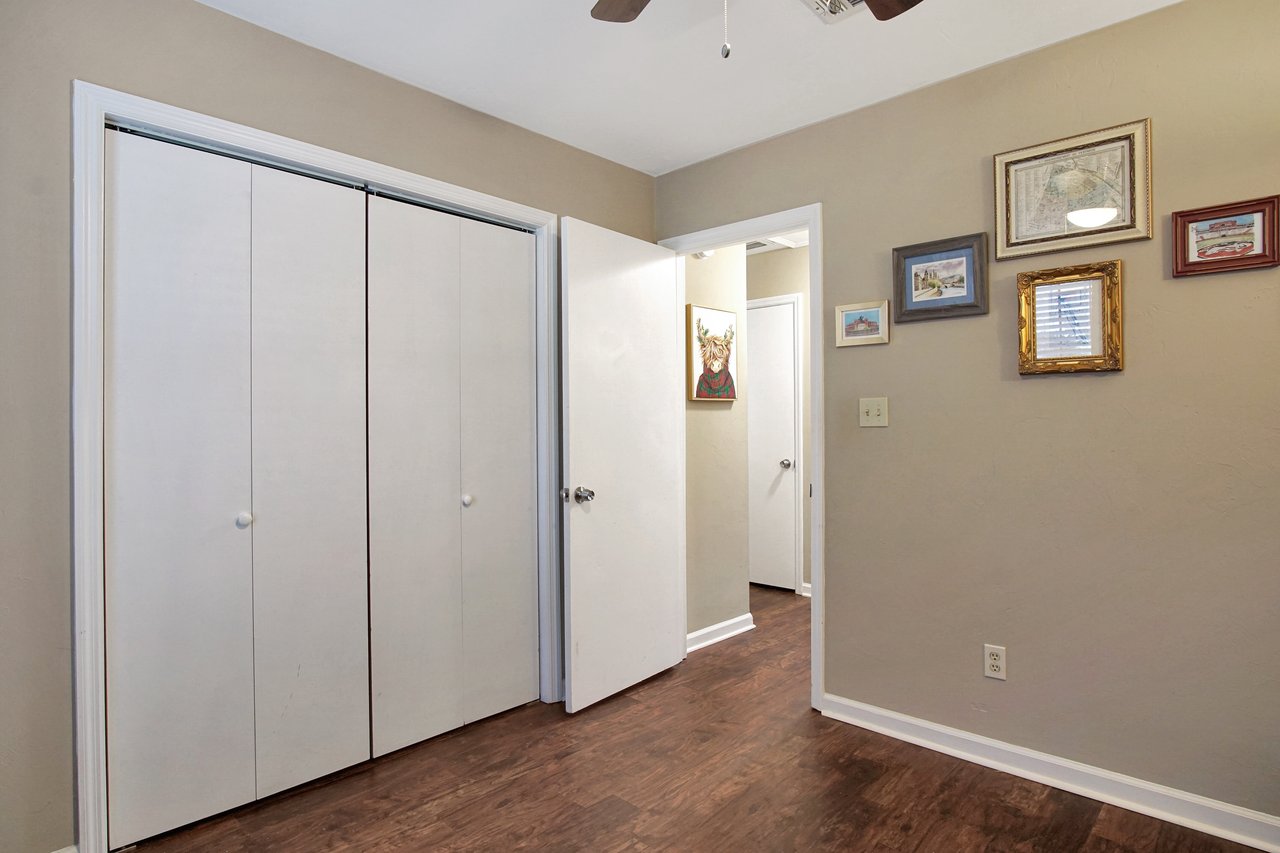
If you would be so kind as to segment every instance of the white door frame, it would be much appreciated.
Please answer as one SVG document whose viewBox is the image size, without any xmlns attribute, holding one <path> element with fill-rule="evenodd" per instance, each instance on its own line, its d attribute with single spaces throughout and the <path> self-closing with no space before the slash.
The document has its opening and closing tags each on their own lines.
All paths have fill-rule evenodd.
<svg viewBox="0 0 1280 853">
<path fill-rule="evenodd" d="M 803 376 L 802 322 L 804 298 L 800 292 L 746 301 L 746 309 L 748 313 L 753 309 L 789 305 L 793 306 L 794 340 L 794 374 L 793 379 L 794 401 L 795 464 L 799 469 L 801 476 L 795 492 L 795 528 L 796 534 L 794 591 L 798 594 L 804 594 L 803 565 L 803 510 L 806 491 L 805 486 L 812 474 L 804 465 L 803 407 L 805 396 Z"/>
<path fill-rule="evenodd" d="M 559 412 L 555 400 L 558 371 L 557 281 L 558 221 L 554 214 L 355 157 L 77 80 L 73 90 L 73 246 L 72 428 L 73 524 L 72 532 L 74 713 L 77 796 L 77 843 L 79 853 L 107 853 L 105 683 L 103 587 L 103 317 L 105 128 L 112 125 L 141 131 L 164 139 L 258 162 L 530 231 L 536 237 L 536 273 L 538 476 L 540 693 L 546 703 L 562 699 L 562 638 L 559 565 Z"/>
<path fill-rule="evenodd" d="M 806 228 L 809 234 L 809 342 L 811 358 L 809 393 L 811 421 L 808 439 L 811 455 L 810 481 L 813 491 L 811 502 L 811 706 L 821 710 L 824 693 L 824 557 L 824 438 L 823 357 L 824 335 L 822 204 L 809 205 L 663 240 L 659 243 L 683 255 L 735 245 L 779 233 Z"/>
</svg>

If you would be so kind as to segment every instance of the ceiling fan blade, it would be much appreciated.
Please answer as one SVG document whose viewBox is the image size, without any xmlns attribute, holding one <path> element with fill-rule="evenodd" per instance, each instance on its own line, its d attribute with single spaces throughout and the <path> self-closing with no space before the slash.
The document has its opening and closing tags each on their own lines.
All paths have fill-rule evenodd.
<svg viewBox="0 0 1280 853">
<path fill-rule="evenodd" d="M 635 20 L 651 0 L 598 0 L 591 12 L 591 17 L 598 20 L 610 22 L 625 23 Z"/>
<path fill-rule="evenodd" d="M 919 4 L 923 0 L 864 0 L 864 3 L 878 20 L 885 21 L 897 16 Z"/>
</svg>

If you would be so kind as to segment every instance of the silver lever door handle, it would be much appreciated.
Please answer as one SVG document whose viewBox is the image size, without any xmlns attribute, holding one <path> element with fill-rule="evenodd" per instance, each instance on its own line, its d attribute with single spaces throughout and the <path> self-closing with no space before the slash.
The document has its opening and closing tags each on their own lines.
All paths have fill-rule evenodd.
<svg viewBox="0 0 1280 853">
<path fill-rule="evenodd" d="M 784 469 L 791 469 L 793 462 L 789 459 L 782 459 L 779 464 Z"/>
<path fill-rule="evenodd" d="M 587 502 L 593 501 L 595 497 L 595 492 L 592 490 L 583 486 L 578 486 L 574 492 L 574 500 L 580 504 Z"/>
</svg>

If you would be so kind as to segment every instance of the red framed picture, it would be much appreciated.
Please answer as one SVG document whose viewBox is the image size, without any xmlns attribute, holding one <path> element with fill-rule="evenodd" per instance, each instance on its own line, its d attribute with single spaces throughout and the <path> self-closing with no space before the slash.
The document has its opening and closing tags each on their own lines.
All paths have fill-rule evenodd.
<svg viewBox="0 0 1280 853">
<path fill-rule="evenodd" d="M 1280 265 L 1278 214 L 1280 196 L 1271 196 L 1252 200 L 1173 213 L 1174 249 L 1173 276 L 1186 276 Z"/>
</svg>

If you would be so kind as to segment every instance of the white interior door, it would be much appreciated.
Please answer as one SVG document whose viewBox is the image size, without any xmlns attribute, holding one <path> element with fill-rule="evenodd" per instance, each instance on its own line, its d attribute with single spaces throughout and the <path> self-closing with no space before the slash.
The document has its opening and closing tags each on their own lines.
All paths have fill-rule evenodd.
<svg viewBox="0 0 1280 853">
<path fill-rule="evenodd" d="M 796 400 L 799 384 L 798 305 L 796 301 L 768 301 L 773 304 L 748 305 L 746 342 L 751 383 L 748 416 L 749 577 L 751 582 L 795 590 L 801 550 L 801 527 L 798 498 L 802 478 L 797 437 L 799 407 Z"/>
<path fill-rule="evenodd" d="M 246 163 L 132 135 L 106 133 L 104 502 L 109 844 L 115 848 L 247 802 L 255 797 L 252 532 L 236 525 L 238 515 L 251 509 L 250 342 L 250 247 L 251 167 Z"/>
<path fill-rule="evenodd" d="M 369 718 L 365 436 L 365 195 L 360 191 L 261 166 L 253 166 L 252 316 L 254 647 L 256 698 L 257 796 L 266 796 L 369 758 Z"/>
<path fill-rule="evenodd" d="M 461 220 L 461 354 L 462 676 L 459 685 L 464 722 L 473 722 L 538 698 L 538 633 L 536 351 L 534 332 L 535 240 L 532 234 L 474 220 Z"/>
<path fill-rule="evenodd" d="M 460 255 L 461 217 L 375 196 L 368 201 L 369 447 L 371 664 L 374 755 L 381 755 L 463 725 L 462 704 L 457 686 L 462 678 L 462 606 L 460 484 Z"/>
<path fill-rule="evenodd" d="M 580 487 L 594 492 L 594 500 L 580 502 L 572 495 L 564 505 L 566 711 L 577 711 L 681 662 L 685 651 L 683 372 L 682 318 L 675 257 L 672 251 L 566 217 L 561 225 L 564 484 L 572 494 Z"/>
</svg>

